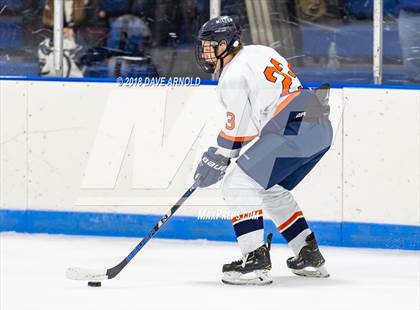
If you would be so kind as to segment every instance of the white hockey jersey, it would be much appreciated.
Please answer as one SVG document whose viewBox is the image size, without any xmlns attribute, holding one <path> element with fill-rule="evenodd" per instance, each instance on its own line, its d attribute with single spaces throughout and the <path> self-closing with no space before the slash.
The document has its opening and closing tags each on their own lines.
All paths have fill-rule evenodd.
<svg viewBox="0 0 420 310">
<path fill-rule="evenodd" d="M 258 45 L 246 46 L 224 67 L 219 80 L 218 89 L 219 100 L 226 109 L 227 120 L 217 139 L 220 154 L 229 157 L 238 157 L 241 149 L 244 145 L 260 135 L 262 129 L 272 117 L 280 113 L 289 102 L 297 95 L 297 91 L 302 87 L 300 82 L 292 70 L 287 60 L 270 47 Z"/>
</svg>

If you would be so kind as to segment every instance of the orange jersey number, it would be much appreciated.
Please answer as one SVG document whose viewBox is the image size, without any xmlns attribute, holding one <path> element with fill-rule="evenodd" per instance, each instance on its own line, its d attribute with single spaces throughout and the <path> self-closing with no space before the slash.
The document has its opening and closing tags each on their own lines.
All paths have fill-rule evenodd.
<svg viewBox="0 0 420 310">
<path fill-rule="evenodd" d="M 288 93 L 291 85 L 292 83 L 292 78 L 296 78 L 296 74 L 291 70 L 290 63 L 289 66 L 286 72 L 285 71 L 281 64 L 277 60 L 273 59 L 271 59 L 271 64 L 272 62 L 273 66 L 267 66 L 264 71 L 264 74 L 266 78 L 269 82 L 275 83 L 277 81 L 277 77 L 273 75 L 276 73 L 282 76 L 283 76 L 282 87 L 283 85 L 283 91 L 284 93 Z"/>
<path fill-rule="evenodd" d="M 228 130 L 233 130 L 235 127 L 235 114 L 231 112 L 227 112 L 227 121 L 225 127 Z"/>
</svg>

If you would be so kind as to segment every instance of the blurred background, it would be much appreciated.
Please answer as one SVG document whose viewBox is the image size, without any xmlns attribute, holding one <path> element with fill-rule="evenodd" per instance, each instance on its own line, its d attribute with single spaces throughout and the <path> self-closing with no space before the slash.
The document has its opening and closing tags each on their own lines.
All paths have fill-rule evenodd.
<svg viewBox="0 0 420 310">
<path fill-rule="evenodd" d="M 120 76 L 144 77 L 149 76 L 190 76 L 211 79 L 210 75 L 201 72 L 195 63 L 194 40 L 200 26 L 209 19 L 211 0 L 64 0 L 63 77 L 110 78 Z M 243 28 L 243 40 L 245 44 L 262 44 L 272 46 L 293 65 L 301 80 L 305 83 L 329 81 L 333 83 L 354 84 L 373 83 L 373 0 L 221 0 L 221 15 L 230 15 L 239 20 Z M 54 0 L 0 0 L 0 76 L 54 76 L 53 49 Z M 383 0 L 383 84 L 420 85 L 420 0 Z"/>
</svg>

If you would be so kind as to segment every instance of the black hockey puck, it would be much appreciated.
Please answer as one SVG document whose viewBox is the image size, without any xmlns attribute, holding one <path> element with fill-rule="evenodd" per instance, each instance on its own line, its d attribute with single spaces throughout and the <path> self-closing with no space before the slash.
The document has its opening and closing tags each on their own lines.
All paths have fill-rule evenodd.
<svg viewBox="0 0 420 310">
<path fill-rule="evenodd" d="M 101 287 L 101 282 L 88 282 L 88 286 L 93 287 Z"/>
</svg>

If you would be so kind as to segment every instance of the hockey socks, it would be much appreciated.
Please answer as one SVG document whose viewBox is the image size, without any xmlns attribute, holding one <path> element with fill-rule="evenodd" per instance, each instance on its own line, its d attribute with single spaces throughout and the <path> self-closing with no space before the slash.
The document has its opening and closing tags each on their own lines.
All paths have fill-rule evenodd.
<svg viewBox="0 0 420 310">
<path fill-rule="evenodd" d="M 232 218 L 232 222 L 233 226 L 239 245 L 244 256 L 264 244 L 264 232 L 263 215 L 263 211 L 260 209 L 240 214 Z"/>
<path fill-rule="evenodd" d="M 308 235 L 312 233 L 303 215 L 302 211 L 296 210 L 293 214 L 280 224 L 277 228 L 287 242 L 291 248 L 295 255 L 298 255 L 301 249 L 305 244 L 305 240 Z"/>
</svg>

